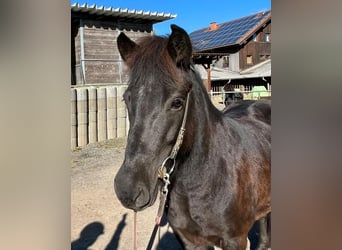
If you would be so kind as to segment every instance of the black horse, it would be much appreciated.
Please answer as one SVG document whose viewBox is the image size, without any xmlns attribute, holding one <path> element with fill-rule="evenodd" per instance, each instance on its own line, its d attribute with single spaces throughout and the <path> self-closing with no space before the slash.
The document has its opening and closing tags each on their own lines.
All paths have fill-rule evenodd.
<svg viewBox="0 0 342 250">
<path fill-rule="evenodd" d="M 185 249 L 203 249 L 215 245 L 224 249 L 241 250 L 246 248 L 248 233 L 255 221 L 263 218 L 270 213 L 271 135 L 271 107 L 269 101 L 244 101 L 227 108 L 223 113 L 214 107 L 199 75 L 192 65 L 192 47 L 188 34 L 178 26 L 171 24 L 172 34 L 168 37 L 148 36 L 136 43 L 131 40 L 122 32 L 119 36 L 117 42 L 121 56 L 130 70 L 130 80 L 124 97 L 128 110 L 130 126 L 124 161 L 114 180 L 115 191 L 122 205 L 135 211 L 140 211 L 154 204 L 160 190 L 168 195 L 168 220 L 175 233 L 181 240 Z M 266 235 L 262 233 L 260 249 L 264 249 L 268 243 Z M 263 226 L 261 232 L 266 232 Z"/>
</svg>

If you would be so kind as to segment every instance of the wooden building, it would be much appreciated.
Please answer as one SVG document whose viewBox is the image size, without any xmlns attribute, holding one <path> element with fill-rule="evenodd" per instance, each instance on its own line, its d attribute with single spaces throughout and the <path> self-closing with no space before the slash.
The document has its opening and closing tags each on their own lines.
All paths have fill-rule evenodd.
<svg viewBox="0 0 342 250">
<path fill-rule="evenodd" d="M 207 70 L 207 75 L 204 80 L 207 84 L 208 91 L 212 89 L 212 84 L 217 85 L 221 85 L 229 81 L 232 85 L 240 85 L 247 88 L 250 84 L 270 86 L 271 82 L 271 76 L 258 73 L 266 71 L 264 67 L 270 68 L 271 58 L 271 11 L 268 10 L 219 24 L 215 22 L 210 23 L 207 27 L 195 31 L 189 34 L 194 48 L 193 59 L 195 63 L 203 66 Z M 249 69 L 255 69 L 257 72 L 249 77 L 247 73 Z M 215 72 L 214 68 L 218 69 L 215 71 L 220 71 L 220 76 L 212 77 Z M 254 78 L 252 83 L 250 78 Z"/>
<path fill-rule="evenodd" d="M 95 84 L 122 84 L 127 82 L 128 76 L 120 57 L 116 43 L 116 39 L 122 30 L 132 39 L 135 40 L 143 36 L 148 36 L 153 34 L 153 24 L 174 18 L 176 15 L 165 13 L 117 8 L 75 3 L 71 5 L 71 28 L 72 34 L 71 39 L 71 47 L 72 59 L 71 57 L 72 72 L 71 81 L 72 85 Z"/>
</svg>

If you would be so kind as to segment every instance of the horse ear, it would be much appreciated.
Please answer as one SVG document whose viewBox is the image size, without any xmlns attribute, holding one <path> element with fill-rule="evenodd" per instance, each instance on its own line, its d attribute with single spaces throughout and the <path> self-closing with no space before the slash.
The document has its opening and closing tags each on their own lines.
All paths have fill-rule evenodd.
<svg viewBox="0 0 342 250">
<path fill-rule="evenodd" d="M 174 60 L 178 67 L 181 67 L 185 69 L 190 69 L 190 66 L 192 54 L 192 47 L 190 39 L 188 35 L 185 30 L 176 25 L 172 24 L 171 27 L 172 32 L 169 38 L 167 47 L 169 54 L 173 60 Z"/>
<path fill-rule="evenodd" d="M 135 50 L 138 48 L 138 45 L 128 37 L 122 32 L 118 35 L 117 42 L 118 49 L 123 60 L 127 63 L 127 61 Z"/>
</svg>

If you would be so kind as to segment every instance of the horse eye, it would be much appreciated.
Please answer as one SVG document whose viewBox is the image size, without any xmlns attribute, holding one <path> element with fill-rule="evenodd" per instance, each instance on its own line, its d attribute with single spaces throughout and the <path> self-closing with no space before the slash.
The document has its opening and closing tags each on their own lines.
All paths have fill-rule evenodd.
<svg viewBox="0 0 342 250">
<path fill-rule="evenodd" d="M 175 101 L 174 99 L 171 105 L 171 109 L 176 111 L 180 110 L 183 106 L 184 102 L 184 100 L 180 98 L 176 98 Z"/>
<path fill-rule="evenodd" d="M 123 97 L 124 100 L 126 104 L 129 104 L 131 100 L 131 96 L 130 92 L 126 92 Z"/>
</svg>

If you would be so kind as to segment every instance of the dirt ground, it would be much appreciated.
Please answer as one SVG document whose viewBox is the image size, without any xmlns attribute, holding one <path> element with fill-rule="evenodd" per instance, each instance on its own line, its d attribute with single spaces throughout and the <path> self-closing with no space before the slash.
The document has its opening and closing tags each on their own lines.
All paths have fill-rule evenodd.
<svg viewBox="0 0 342 250">
<path fill-rule="evenodd" d="M 132 230 L 133 212 L 123 207 L 118 200 L 115 194 L 113 184 L 113 179 L 122 163 L 124 158 L 124 153 L 126 138 L 109 140 L 101 143 L 95 143 L 72 151 L 71 174 L 71 250 L 84 250 L 88 249 L 97 250 L 121 249 L 124 250 L 132 249 Z M 154 228 L 154 220 L 157 213 L 158 201 L 154 206 L 137 214 L 137 245 L 138 249 L 146 249 L 151 235 Z M 171 230 L 164 222 L 163 225 L 154 242 L 154 250 L 160 238 L 159 249 L 181 249 Z"/>
<path fill-rule="evenodd" d="M 132 249 L 132 244 L 133 212 L 123 207 L 117 198 L 114 191 L 113 181 L 116 174 L 124 159 L 124 153 L 126 142 L 126 138 L 120 138 L 92 144 L 71 151 L 71 250 L 128 250 Z M 154 221 L 157 213 L 158 201 L 153 206 L 137 214 L 137 246 L 138 250 L 146 249 L 154 228 Z M 175 250 L 182 249 L 168 224 L 164 222 L 156 236 L 152 249 L 171 250 Z M 253 246 L 253 238 L 251 242 Z"/>
</svg>

